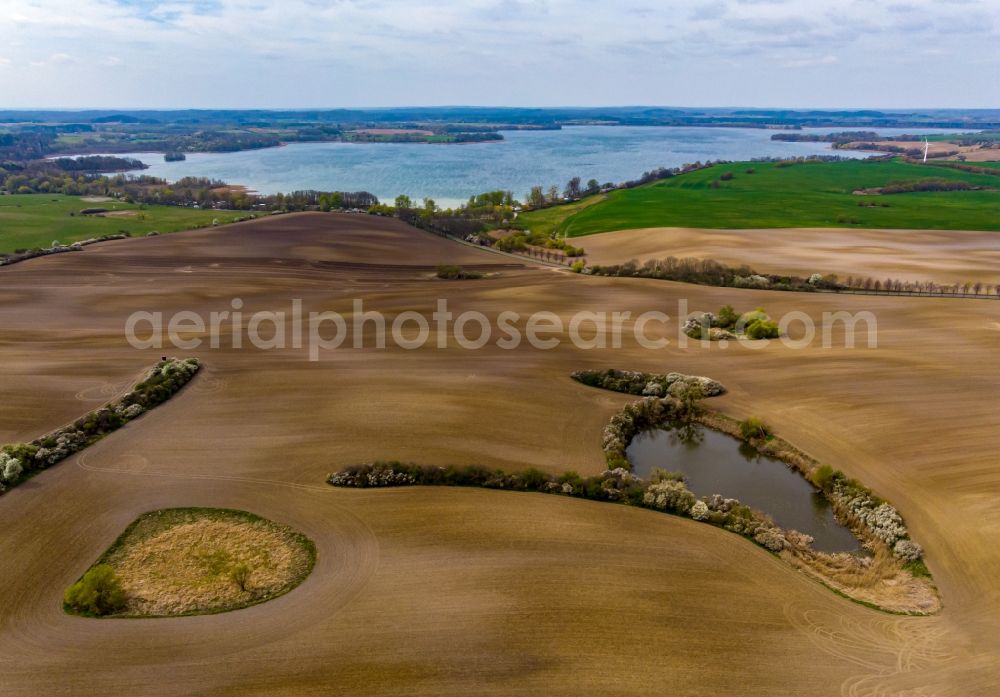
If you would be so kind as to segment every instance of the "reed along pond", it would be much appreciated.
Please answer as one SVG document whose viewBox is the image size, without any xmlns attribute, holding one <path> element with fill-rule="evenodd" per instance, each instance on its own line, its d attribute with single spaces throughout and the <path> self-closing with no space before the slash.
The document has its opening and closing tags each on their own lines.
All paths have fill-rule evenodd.
<svg viewBox="0 0 1000 697">
<path fill-rule="evenodd" d="M 780 460 L 762 454 L 751 446 L 729 435 L 696 425 L 654 430 L 637 435 L 627 448 L 627 456 L 637 476 L 648 479 L 655 468 L 682 473 L 689 489 L 698 497 L 716 494 L 735 499 L 770 516 L 783 529 L 793 529 L 814 537 L 813 549 L 825 552 L 855 552 L 860 550 L 860 541 L 836 520 L 829 501 L 802 476 Z"/>
</svg>

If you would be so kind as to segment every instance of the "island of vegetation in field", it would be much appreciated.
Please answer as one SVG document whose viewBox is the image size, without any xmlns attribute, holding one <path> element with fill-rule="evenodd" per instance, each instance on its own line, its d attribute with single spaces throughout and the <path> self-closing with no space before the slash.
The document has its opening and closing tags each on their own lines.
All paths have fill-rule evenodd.
<svg viewBox="0 0 1000 697">
<path fill-rule="evenodd" d="M 913 540 L 897 510 L 857 481 L 817 461 L 773 433 L 765 421 L 753 416 L 741 421 L 701 407 L 701 399 L 726 393 L 725 386 L 708 377 L 675 373 L 654 374 L 610 369 L 577 371 L 572 378 L 586 385 L 643 397 L 627 405 L 612 417 L 601 437 L 607 469 L 599 475 L 584 478 L 572 471 L 556 475 L 533 468 L 512 472 L 473 465 L 458 467 L 384 461 L 344 468 L 328 477 L 329 484 L 340 487 L 470 486 L 517 491 L 530 491 L 638 506 L 691 518 L 742 535 L 837 591 L 857 601 L 901 614 L 930 614 L 940 609 L 940 599 L 922 558 L 923 548 Z M 803 476 L 832 506 L 838 521 L 853 533 L 871 553 L 870 557 L 840 551 L 828 554 L 814 549 L 812 535 L 778 526 L 771 517 L 717 491 L 699 499 L 687 488 L 684 476 L 656 468 L 646 480 L 636 475 L 627 451 L 633 440 L 642 433 L 666 427 L 688 433 L 690 447 L 698 446 L 698 424 L 733 437 L 785 464 Z M 759 322 L 763 312 L 753 311 Z"/>
<path fill-rule="evenodd" d="M 973 171 L 958 167 L 917 163 L 903 159 L 833 161 L 807 160 L 725 163 L 673 174 L 652 183 L 601 193 L 590 199 L 521 214 L 519 223 L 535 232 L 571 237 L 616 230 L 661 227 L 741 228 L 845 227 L 860 226 L 871 228 L 1000 230 L 1000 179 L 983 166 Z M 874 190 L 883 190 L 875 195 L 865 195 Z"/>
<path fill-rule="evenodd" d="M 175 508 L 149 512 L 134 521 L 89 570 L 66 591 L 64 600 L 66 612 L 88 616 L 161 617 L 216 613 L 239 609 L 273 599 L 290 591 L 307 577 L 315 564 L 316 552 L 314 542 L 291 528 L 243 511 L 206 508 Z"/>
</svg>

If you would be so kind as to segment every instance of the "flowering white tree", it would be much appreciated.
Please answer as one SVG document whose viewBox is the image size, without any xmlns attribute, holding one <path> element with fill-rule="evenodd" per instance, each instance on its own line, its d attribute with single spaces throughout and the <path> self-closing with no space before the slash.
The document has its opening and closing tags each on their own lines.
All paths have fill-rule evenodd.
<svg viewBox="0 0 1000 697">
<path fill-rule="evenodd" d="M 0 452 L 0 481 L 5 484 L 15 482 L 21 475 L 23 471 L 23 467 L 21 462 L 7 453 Z"/>
<path fill-rule="evenodd" d="M 708 519 L 710 510 L 708 506 L 704 501 L 698 500 L 692 506 L 690 512 L 691 517 L 695 520 L 702 521 Z"/>
</svg>

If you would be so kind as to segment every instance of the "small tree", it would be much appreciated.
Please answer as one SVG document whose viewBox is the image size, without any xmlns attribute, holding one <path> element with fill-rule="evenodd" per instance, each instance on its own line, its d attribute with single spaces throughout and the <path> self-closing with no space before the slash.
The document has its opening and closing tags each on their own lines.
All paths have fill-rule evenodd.
<svg viewBox="0 0 1000 697">
<path fill-rule="evenodd" d="M 82 578 L 70 587 L 64 594 L 64 601 L 67 606 L 77 612 L 86 614 L 99 615 L 107 615 L 118 611 L 124 608 L 126 597 L 114 570 L 110 565 L 100 564 L 87 571 Z"/>
<path fill-rule="evenodd" d="M 535 207 L 543 206 L 545 202 L 545 196 L 543 186 L 533 186 L 528 194 L 527 201 L 528 205 Z"/>
<path fill-rule="evenodd" d="M 817 487 L 824 491 L 828 491 L 832 488 L 835 481 L 841 474 L 828 464 L 824 464 L 817 467 L 812 474 L 812 481 Z"/>
<path fill-rule="evenodd" d="M 719 310 L 716 320 L 717 322 L 717 326 L 724 329 L 730 329 L 734 327 L 739 320 L 740 316 L 731 305 L 726 305 Z"/>
<path fill-rule="evenodd" d="M 780 334 L 778 326 L 774 321 L 768 320 L 755 320 L 747 326 L 745 333 L 747 337 L 754 340 L 773 339 L 778 338 Z"/>
<path fill-rule="evenodd" d="M 679 403 L 677 411 L 677 415 L 680 420 L 685 422 L 689 422 L 702 413 L 702 409 L 700 402 L 705 396 L 705 392 L 701 384 L 696 382 L 690 382 L 674 392 L 675 396 Z"/>
<path fill-rule="evenodd" d="M 242 592 L 248 592 L 249 582 L 253 571 L 251 567 L 243 562 L 232 566 L 229 571 L 229 576 Z"/>
<path fill-rule="evenodd" d="M 750 417 L 740 423 L 739 427 L 742 437 L 747 440 L 756 439 L 766 439 L 771 435 L 771 431 L 769 427 L 763 420 L 758 417 Z"/>
</svg>

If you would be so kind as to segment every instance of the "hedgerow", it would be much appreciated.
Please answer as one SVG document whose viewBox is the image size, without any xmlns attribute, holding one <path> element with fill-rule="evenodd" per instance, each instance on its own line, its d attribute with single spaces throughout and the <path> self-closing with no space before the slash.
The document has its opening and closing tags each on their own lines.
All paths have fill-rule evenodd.
<svg viewBox="0 0 1000 697">
<path fill-rule="evenodd" d="M 0 448 L 0 493 L 38 472 L 83 449 L 151 409 L 166 401 L 186 385 L 200 368 L 200 362 L 195 358 L 185 359 L 167 358 L 157 363 L 133 389 L 118 399 L 81 417 L 71 424 L 47 434 L 29 443 L 8 444 Z"/>
</svg>

